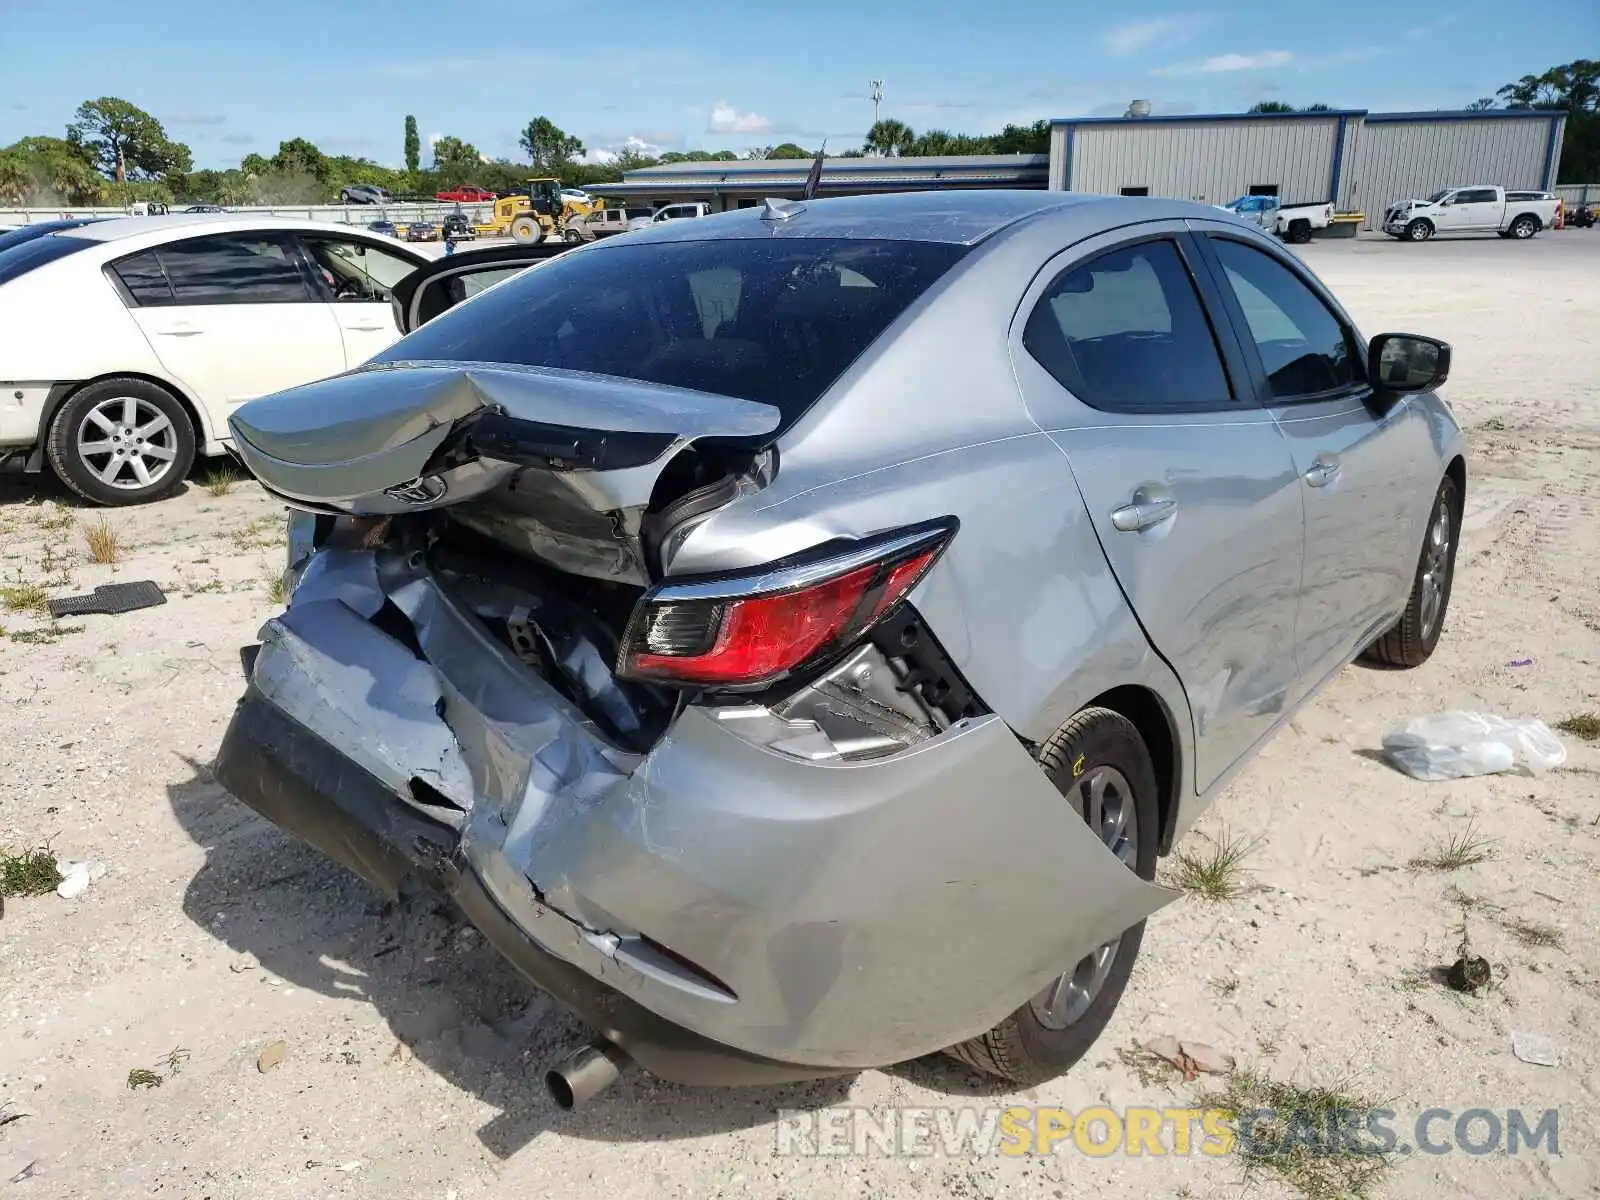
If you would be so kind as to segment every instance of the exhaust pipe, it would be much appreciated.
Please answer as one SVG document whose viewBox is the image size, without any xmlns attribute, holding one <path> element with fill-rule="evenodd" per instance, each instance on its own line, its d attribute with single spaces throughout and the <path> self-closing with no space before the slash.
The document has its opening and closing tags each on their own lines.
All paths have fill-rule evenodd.
<svg viewBox="0 0 1600 1200">
<path fill-rule="evenodd" d="M 602 1038 L 579 1048 L 546 1073 L 545 1080 L 548 1091 L 559 1108 L 570 1111 L 586 1105 L 617 1080 L 631 1062 L 621 1049 Z"/>
</svg>

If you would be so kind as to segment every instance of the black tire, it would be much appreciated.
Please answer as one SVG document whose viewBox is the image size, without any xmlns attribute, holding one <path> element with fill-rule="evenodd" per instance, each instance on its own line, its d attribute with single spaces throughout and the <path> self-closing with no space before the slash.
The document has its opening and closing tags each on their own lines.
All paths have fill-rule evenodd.
<svg viewBox="0 0 1600 1200">
<path fill-rule="evenodd" d="M 1300 219 L 1291 222 L 1288 231 L 1286 240 L 1292 244 L 1308 244 L 1312 239 L 1312 230 L 1309 220 Z"/>
<path fill-rule="evenodd" d="M 66 486 L 85 499 L 104 506 L 127 506 L 162 499 L 180 488 L 194 461 L 197 435 L 185 408 L 168 390 L 148 381 L 131 377 L 112 377 L 86 385 L 68 399 L 56 413 L 46 438 L 46 451 L 53 470 Z M 170 438 L 165 430 L 151 439 L 151 456 L 156 449 L 172 454 L 162 471 L 146 486 L 132 483 L 132 462 L 120 469 L 116 478 L 130 482 L 126 488 L 102 481 L 101 475 L 113 460 L 113 451 L 104 456 L 80 453 L 80 443 L 108 441 L 114 436 L 83 438 L 97 431 L 89 428 L 91 415 L 108 403 L 132 398 L 136 411 L 158 411 L 170 424 Z M 136 450 L 140 443 L 129 442 L 125 454 Z M 154 461 L 150 456 L 140 455 L 140 462 Z"/>
<path fill-rule="evenodd" d="M 1048 1028 L 1036 1016 L 1031 999 L 986 1033 L 947 1049 L 946 1053 L 974 1069 L 1027 1086 L 1062 1075 L 1088 1052 L 1104 1029 L 1122 996 L 1138 954 L 1145 925 L 1142 921 L 1122 934 L 1105 980 L 1083 1013 L 1061 1029 Z M 1150 754 L 1135 726 L 1122 715 L 1105 708 L 1087 708 L 1074 715 L 1040 748 L 1039 764 L 1067 802 L 1076 804 L 1074 793 L 1080 780 L 1087 781 L 1096 767 L 1114 767 L 1130 785 L 1137 822 L 1136 871 L 1144 880 L 1154 879 L 1159 838 L 1156 778 Z"/>
<path fill-rule="evenodd" d="M 1440 638 L 1448 610 L 1461 525 L 1462 501 L 1460 490 L 1453 478 L 1447 475 L 1440 485 L 1430 512 L 1408 602 L 1400 621 L 1363 651 L 1362 659 L 1379 665 L 1407 669 L 1419 666 L 1429 659 Z M 1442 513 L 1447 523 L 1449 541 L 1442 565 L 1443 575 L 1437 609 L 1430 624 L 1426 616 L 1426 579 L 1431 565 L 1435 570 L 1433 534 Z"/>
<path fill-rule="evenodd" d="M 577 227 L 569 227 L 563 232 L 563 237 L 566 242 L 570 244 L 576 244 L 580 243 L 584 240 L 582 232 Z"/>
<path fill-rule="evenodd" d="M 1405 230 L 1405 239 L 1412 242 L 1423 242 L 1430 239 L 1436 230 L 1430 221 L 1419 218 L 1408 223 Z"/>
<path fill-rule="evenodd" d="M 1532 238 L 1539 232 L 1541 225 L 1539 218 L 1531 214 L 1522 214 L 1515 219 L 1507 231 L 1512 239 L 1525 240 Z"/>
</svg>

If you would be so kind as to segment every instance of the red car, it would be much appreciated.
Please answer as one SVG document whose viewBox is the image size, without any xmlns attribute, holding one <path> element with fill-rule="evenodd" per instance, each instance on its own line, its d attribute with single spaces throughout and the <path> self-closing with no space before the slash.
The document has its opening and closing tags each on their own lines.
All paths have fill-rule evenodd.
<svg viewBox="0 0 1600 1200">
<path fill-rule="evenodd" d="M 437 201 L 464 203 L 462 202 L 491 202 L 497 199 L 497 193 L 474 185 L 462 185 L 452 190 L 437 192 L 435 197 Z"/>
</svg>

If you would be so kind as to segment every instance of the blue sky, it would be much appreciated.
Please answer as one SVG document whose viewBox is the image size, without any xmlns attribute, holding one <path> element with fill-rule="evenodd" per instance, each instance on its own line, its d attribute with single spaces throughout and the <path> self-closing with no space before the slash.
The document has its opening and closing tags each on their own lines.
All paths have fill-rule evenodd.
<svg viewBox="0 0 1600 1200">
<path fill-rule="evenodd" d="M 271 154 L 281 139 L 304 135 L 325 149 L 399 165 L 404 114 L 416 114 L 423 137 L 446 132 L 471 141 L 487 154 L 515 156 L 517 131 L 534 115 L 545 114 L 596 151 L 634 143 L 659 149 L 735 149 L 787 140 L 839 149 L 858 143 L 871 120 L 868 80 L 884 80 L 883 112 L 919 129 L 981 132 L 1049 116 L 1120 114 L 1131 99 L 1148 98 L 1158 113 L 1236 111 L 1261 98 L 1383 110 L 1458 107 L 1521 75 L 1600 50 L 1600 6 L 1561 2 L 1543 20 L 1513 20 L 1503 0 L 1438 4 L 1345 0 L 1337 5 L 1245 0 L 1232 6 L 1079 6 L 1039 0 L 984 4 L 907 0 L 656 4 L 634 0 L 486 0 L 368 3 L 271 0 L 260 4 L 78 0 L 52 9 L 36 0 L 0 0 L 0 146 L 32 132 L 60 134 L 80 100 L 110 94 L 146 107 L 193 149 L 197 166 L 231 166 L 251 150 Z"/>
</svg>

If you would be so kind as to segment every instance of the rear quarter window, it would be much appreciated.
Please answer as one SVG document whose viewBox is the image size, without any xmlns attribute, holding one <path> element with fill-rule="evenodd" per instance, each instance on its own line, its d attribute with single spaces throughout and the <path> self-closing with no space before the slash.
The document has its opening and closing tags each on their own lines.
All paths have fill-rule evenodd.
<svg viewBox="0 0 1600 1200">
<path fill-rule="evenodd" d="M 597 247 L 569 254 L 512 279 L 463 309 L 444 313 L 377 356 L 372 362 L 471 361 L 567 369 L 701 390 L 772 404 L 783 413 L 779 432 L 793 424 L 906 309 L 962 258 L 965 247 L 926 242 L 793 238 L 713 240 Z"/>
</svg>

